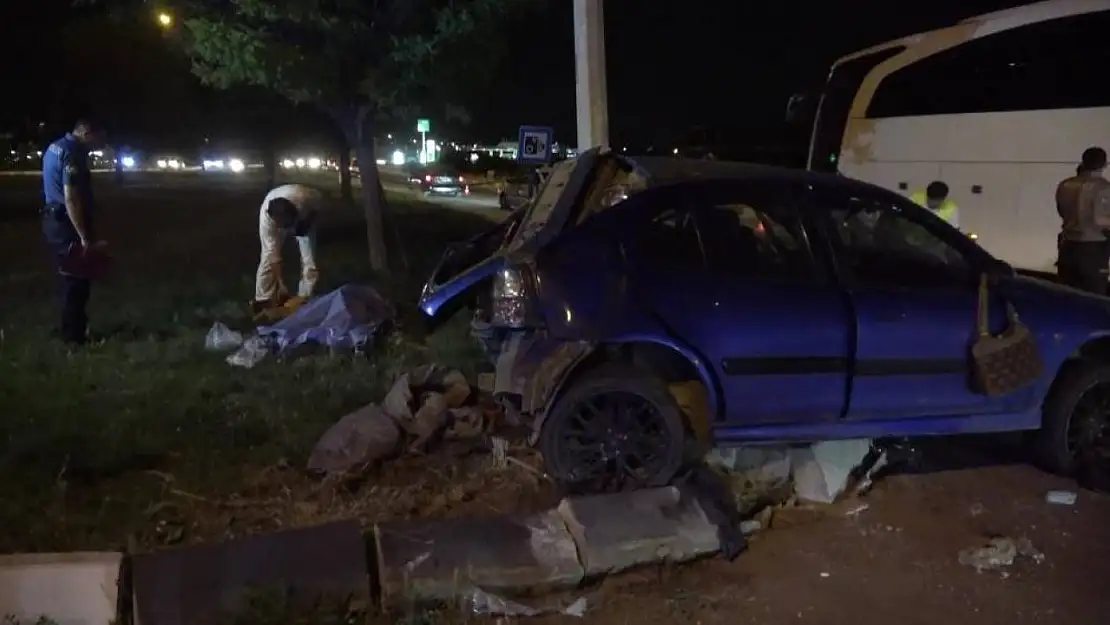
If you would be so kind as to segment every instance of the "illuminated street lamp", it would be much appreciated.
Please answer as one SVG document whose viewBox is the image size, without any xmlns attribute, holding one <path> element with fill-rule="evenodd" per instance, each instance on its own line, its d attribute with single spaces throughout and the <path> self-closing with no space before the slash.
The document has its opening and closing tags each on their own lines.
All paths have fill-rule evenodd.
<svg viewBox="0 0 1110 625">
<path fill-rule="evenodd" d="M 173 24 L 173 16 L 165 11 L 157 13 L 157 20 L 159 25 L 164 28 L 170 28 Z"/>
</svg>

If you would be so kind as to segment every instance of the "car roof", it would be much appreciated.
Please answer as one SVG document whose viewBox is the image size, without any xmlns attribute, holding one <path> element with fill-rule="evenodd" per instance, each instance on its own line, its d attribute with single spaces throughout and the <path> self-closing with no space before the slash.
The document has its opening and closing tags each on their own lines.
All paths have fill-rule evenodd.
<svg viewBox="0 0 1110 625">
<path fill-rule="evenodd" d="M 699 181 L 757 181 L 791 185 L 818 185 L 825 189 L 836 190 L 847 193 L 867 193 L 873 195 L 889 195 L 893 192 L 871 184 L 839 175 L 806 170 L 750 163 L 712 160 L 702 160 L 662 157 L 636 157 L 628 159 L 647 174 L 650 187 L 670 186 Z"/>
</svg>

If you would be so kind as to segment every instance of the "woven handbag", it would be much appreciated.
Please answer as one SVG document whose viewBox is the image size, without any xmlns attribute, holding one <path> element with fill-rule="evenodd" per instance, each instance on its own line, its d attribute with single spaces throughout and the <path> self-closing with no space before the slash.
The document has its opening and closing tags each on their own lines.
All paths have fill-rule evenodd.
<svg viewBox="0 0 1110 625">
<path fill-rule="evenodd" d="M 971 388 L 976 393 L 992 397 L 1001 396 L 1028 386 L 1036 381 L 1043 373 L 1044 365 L 1036 340 L 1029 328 L 1022 323 L 1012 302 L 1006 299 L 1007 326 L 1000 334 L 991 335 L 989 325 L 989 299 L 988 278 L 986 274 L 980 276 L 977 309 L 977 335 L 971 347 Z"/>
</svg>

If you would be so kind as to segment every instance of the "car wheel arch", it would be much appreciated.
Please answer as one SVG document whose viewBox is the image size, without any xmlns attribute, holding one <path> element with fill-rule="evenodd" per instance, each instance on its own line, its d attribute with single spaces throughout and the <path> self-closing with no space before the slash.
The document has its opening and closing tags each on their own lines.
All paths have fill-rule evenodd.
<svg viewBox="0 0 1110 625">
<path fill-rule="evenodd" d="M 533 429 L 531 436 L 533 443 L 537 440 L 551 408 L 567 390 L 573 387 L 575 382 L 598 368 L 615 363 L 627 364 L 659 377 L 672 384 L 691 381 L 698 382 L 706 388 L 707 418 L 710 424 L 717 418 L 721 400 L 721 389 L 717 380 L 705 365 L 704 360 L 688 347 L 673 342 L 650 338 L 625 339 L 600 342 L 592 351 L 569 366 L 552 389 L 532 423 Z"/>
</svg>

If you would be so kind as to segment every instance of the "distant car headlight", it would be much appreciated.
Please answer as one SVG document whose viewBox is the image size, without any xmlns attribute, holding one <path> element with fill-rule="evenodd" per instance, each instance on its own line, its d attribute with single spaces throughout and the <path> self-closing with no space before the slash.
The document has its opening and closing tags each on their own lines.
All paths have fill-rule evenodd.
<svg viewBox="0 0 1110 625">
<path fill-rule="evenodd" d="M 124 168 L 134 168 L 136 163 L 134 157 L 130 156 L 124 156 L 119 160 Z"/>
<path fill-rule="evenodd" d="M 245 163 L 240 159 L 234 158 L 229 160 L 228 167 L 232 172 L 239 173 L 245 170 Z"/>
<path fill-rule="evenodd" d="M 282 167 L 286 169 L 290 169 L 294 167 L 295 167 L 295 162 L 290 159 L 286 159 L 282 161 Z"/>
<path fill-rule="evenodd" d="M 224 169 L 224 160 L 205 160 L 203 163 L 203 167 L 205 170 L 214 169 Z"/>
<path fill-rule="evenodd" d="M 322 162 L 320 158 L 311 157 L 307 161 L 308 167 L 312 169 L 318 169 L 322 167 Z"/>
<path fill-rule="evenodd" d="M 306 163 L 305 159 L 301 158 L 299 158 L 295 160 L 295 166 L 299 168 L 301 168 L 305 167 Z"/>
<path fill-rule="evenodd" d="M 156 166 L 161 169 L 164 169 L 168 167 L 168 161 L 164 159 L 158 159 L 156 162 Z"/>
</svg>

